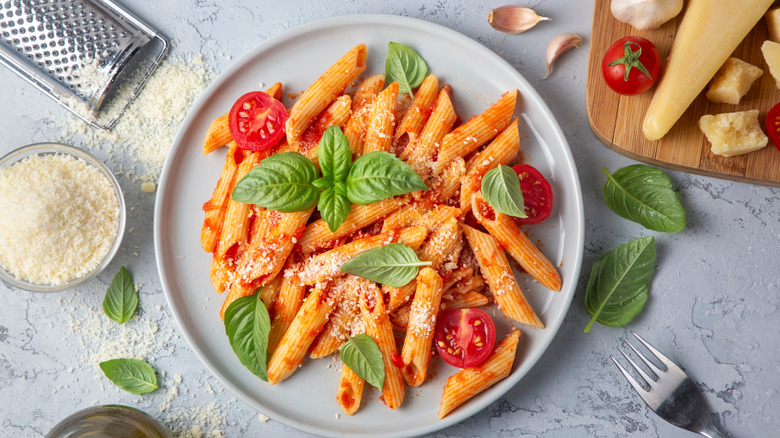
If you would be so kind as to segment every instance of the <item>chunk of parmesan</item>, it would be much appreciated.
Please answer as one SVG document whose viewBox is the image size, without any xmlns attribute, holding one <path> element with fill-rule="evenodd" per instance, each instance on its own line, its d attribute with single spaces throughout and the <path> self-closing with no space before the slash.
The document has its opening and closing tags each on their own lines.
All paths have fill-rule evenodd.
<svg viewBox="0 0 780 438">
<path fill-rule="evenodd" d="M 759 126 L 758 118 L 759 110 L 748 111 L 702 116 L 699 121 L 700 129 L 712 144 L 711 151 L 715 154 L 727 157 L 751 152 L 766 147 L 768 139 Z"/>
<path fill-rule="evenodd" d="M 716 74 L 710 83 L 709 89 L 706 96 L 710 101 L 718 103 L 738 104 L 743 96 L 747 93 L 754 81 L 762 76 L 763 70 L 751 64 L 734 57 L 729 57 Z"/>
</svg>

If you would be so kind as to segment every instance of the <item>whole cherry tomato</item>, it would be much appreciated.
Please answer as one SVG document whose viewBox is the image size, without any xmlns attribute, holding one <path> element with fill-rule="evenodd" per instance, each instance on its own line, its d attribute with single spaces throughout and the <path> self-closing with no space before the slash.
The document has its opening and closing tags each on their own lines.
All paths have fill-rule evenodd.
<svg viewBox="0 0 780 438">
<path fill-rule="evenodd" d="M 642 93 L 651 88 L 661 76 L 662 64 L 659 52 L 652 42 L 640 37 L 628 36 L 618 40 L 609 47 L 602 61 L 602 74 L 608 86 L 618 93 L 625 95 L 634 95 Z"/>
</svg>

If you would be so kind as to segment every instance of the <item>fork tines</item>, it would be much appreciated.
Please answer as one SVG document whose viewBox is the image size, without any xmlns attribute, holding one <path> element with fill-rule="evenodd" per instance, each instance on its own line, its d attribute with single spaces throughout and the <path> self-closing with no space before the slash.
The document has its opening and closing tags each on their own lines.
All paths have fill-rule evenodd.
<svg viewBox="0 0 780 438">
<path fill-rule="evenodd" d="M 687 376 L 677 365 L 632 330 L 632 335 L 638 339 L 653 355 L 664 364 L 667 370 L 661 370 L 625 339 L 624 341 L 631 349 L 655 375 L 657 379 L 649 375 L 626 354 L 623 350 L 618 347 L 619 351 L 641 377 L 650 389 L 646 390 L 612 355 L 611 358 L 634 389 L 652 409 L 657 408 L 683 381 Z"/>
</svg>

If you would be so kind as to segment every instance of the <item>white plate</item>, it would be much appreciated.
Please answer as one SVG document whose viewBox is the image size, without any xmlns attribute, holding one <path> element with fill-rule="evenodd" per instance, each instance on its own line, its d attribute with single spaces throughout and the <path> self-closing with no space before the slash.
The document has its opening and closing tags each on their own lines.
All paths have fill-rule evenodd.
<svg viewBox="0 0 780 438">
<path fill-rule="evenodd" d="M 538 360 L 556 334 L 574 294 L 582 260 L 584 225 L 581 191 L 572 155 L 558 124 L 541 98 L 521 75 L 497 55 L 476 42 L 456 32 L 428 22 L 398 16 L 360 15 L 327 19 L 296 28 L 264 42 L 237 61 L 209 87 L 184 120 L 165 164 L 157 195 L 154 226 L 155 251 L 163 288 L 173 313 L 185 335 L 207 368 L 243 401 L 269 417 L 306 432 L 330 436 L 374 436 L 389 437 L 419 435 L 450 426 L 485 408 L 515 385 Z M 224 297 L 213 291 L 209 278 L 211 255 L 201 251 L 199 237 L 203 215 L 201 206 L 211 195 L 224 162 L 225 150 L 203 156 L 200 146 L 210 122 L 227 111 L 241 94 L 281 81 L 287 92 L 300 93 L 345 52 L 362 41 L 368 45 L 368 74 L 383 72 L 388 41 L 398 41 L 413 47 L 427 61 L 430 71 L 453 88 L 456 110 L 465 119 L 482 111 L 508 89 L 520 90 L 519 109 L 523 155 L 551 181 L 556 198 L 552 216 L 545 223 L 530 227 L 531 239 L 543 242 L 543 250 L 561 272 L 564 290 L 553 294 L 523 274 L 519 275 L 522 289 L 546 326 L 545 330 L 524 329 L 512 374 L 441 420 L 436 419 L 443 386 L 452 369 L 441 361 L 432 360 L 432 378 L 419 389 L 408 388 L 403 406 L 394 412 L 385 407 L 375 389 L 367 390 L 360 410 L 353 416 L 342 415 L 335 399 L 340 370 L 338 362 L 331 358 L 314 361 L 308 359 L 290 379 L 273 386 L 259 380 L 240 364 L 230 347 L 218 314 Z M 499 339 L 509 328 L 499 311 L 493 312 L 499 324 Z"/>
</svg>

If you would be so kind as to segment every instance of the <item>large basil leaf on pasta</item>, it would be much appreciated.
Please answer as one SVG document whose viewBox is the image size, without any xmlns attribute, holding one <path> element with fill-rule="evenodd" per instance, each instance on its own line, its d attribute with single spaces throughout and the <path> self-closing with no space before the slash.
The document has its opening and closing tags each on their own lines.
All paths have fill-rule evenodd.
<svg viewBox="0 0 780 438">
<path fill-rule="evenodd" d="M 675 233 L 685 228 L 686 224 L 685 212 L 681 204 L 669 178 L 662 170 L 647 165 L 637 164 L 622 168 L 611 175 L 606 168 L 602 169 L 607 176 L 607 180 L 603 188 L 604 199 L 609 208 L 620 216 L 638 223 L 649 229 L 656 231 Z"/>
<path fill-rule="evenodd" d="M 393 82 L 398 82 L 400 92 L 409 94 L 413 97 L 412 90 L 420 85 L 427 75 L 427 65 L 423 58 L 412 49 L 404 44 L 393 42 L 388 43 L 388 53 L 385 65 L 385 83 L 390 84 Z"/>
<path fill-rule="evenodd" d="M 481 188 L 483 196 L 490 206 L 501 213 L 520 218 L 526 218 L 523 195 L 519 182 L 517 174 L 510 166 L 500 165 L 497 167 L 487 172 L 483 178 L 481 184 Z"/>
<path fill-rule="evenodd" d="M 263 303 L 259 293 L 240 298 L 232 302 L 225 311 L 224 320 L 225 329 L 232 349 L 243 365 L 262 380 L 268 381 L 267 372 L 267 352 L 268 338 L 270 331 L 270 318 L 268 312 Z"/>
<path fill-rule="evenodd" d="M 426 266 L 432 263 L 427 261 L 420 261 L 412 248 L 406 245 L 398 243 L 392 243 L 382 247 L 378 247 L 362 252 L 342 265 L 341 271 L 351 274 L 392 287 L 400 287 L 407 284 L 416 277 L 420 266 Z"/>
<path fill-rule="evenodd" d="M 608 326 L 623 326 L 633 320 L 641 311 L 647 299 L 650 283 L 655 269 L 656 257 L 656 251 L 654 237 L 650 236 L 636 239 L 630 242 L 620 245 L 613 250 L 608 252 L 595 262 L 592 268 L 585 295 L 585 307 L 591 319 L 585 329 L 587 333 L 595 322 Z"/>
<path fill-rule="evenodd" d="M 142 394 L 154 391 L 158 387 L 156 374 L 154 369 L 146 361 L 135 359 L 120 358 L 106 361 L 99 363 L 99 366 L 106 376 L 115 384 L 122 389 L 135 394 Z"/>
<path fill-rule="evenodd" d="M 347 197 L 352 203 L 362 205 L 374 203 L 394 196 L 408 193 L 419 190 L 426 190 L 427 187 L 418 174 L 407 164 L 392 154 L 382 151 L 377 151 L 363 155 L 353 163 L 346 181 Z"/>
<path fill-rule="evenodd" d="M 245 203 L 255 204 L 261 207 L 286 213 L 307 210 L 316 205 L 319 197 L 320 190 L 312 184 L 318 177 L 318 171 L 315 165 L 307 158 L 298 152 L 285 152 L 270 156 L 262 161 L 237 183 L 232 193 L 233 200 Z"/>
<path fill-rule="evenodd" d="M 339 126 L 335 125 L 327 129 L 324 133 L 318 145 L 317 154 L 319 164 L 323 177 L 333 183 L 346 180 L 352 161 L 352 152 L 347 137 L 344 135 Z"/>
<path fill-rule="evenodd" d="M 385 371 L 382 353 L 374 339 L 366 334 L 360 334 L 353 337 L 348 337 L 347 341 L 339 348 L 339 356 L 345 365 L 371 385 L 381 390 L 383 388 L 385 376 Z"/>
</svg>

